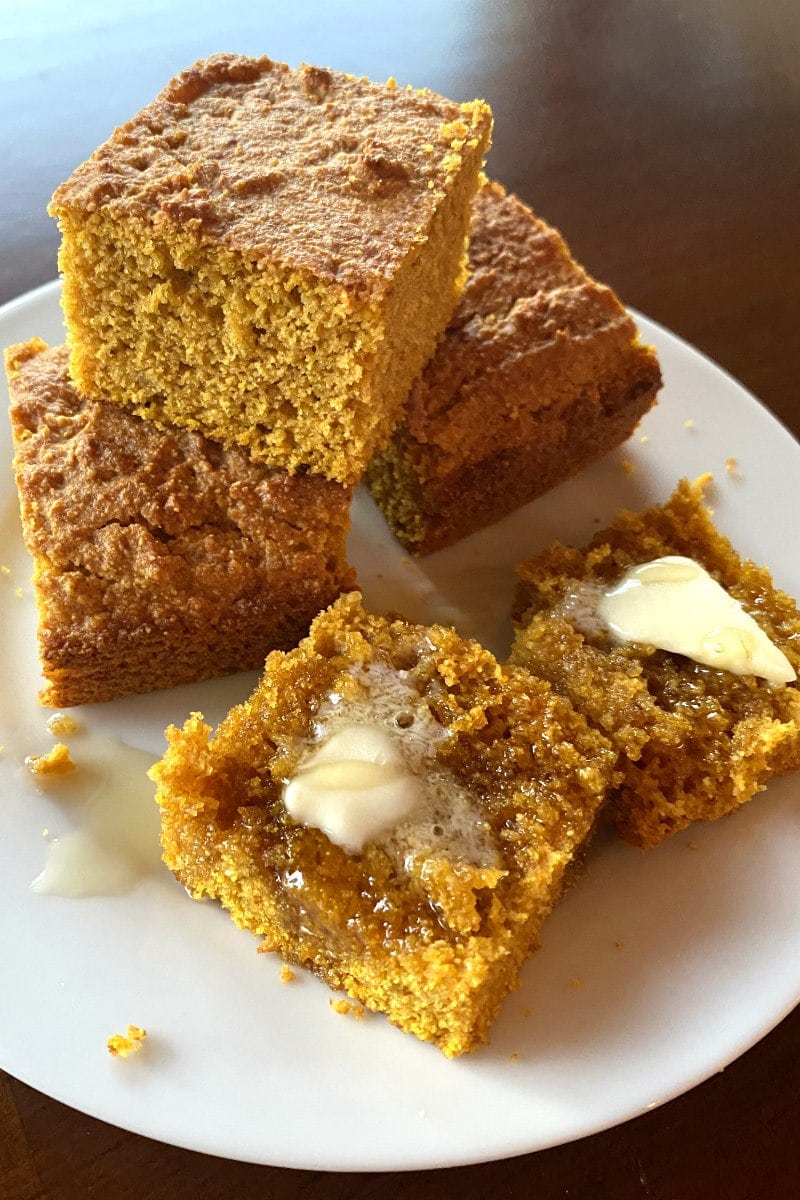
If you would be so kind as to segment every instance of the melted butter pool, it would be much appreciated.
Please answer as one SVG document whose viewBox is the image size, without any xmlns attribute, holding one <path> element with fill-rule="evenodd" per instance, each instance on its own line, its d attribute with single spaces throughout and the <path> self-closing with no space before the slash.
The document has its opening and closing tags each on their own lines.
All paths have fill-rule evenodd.
<svg viewBox="0 0 800 1200">
<path fill-rule="evenodd" d="M 83 736 L 70 739 L 70 751 L 76 770 L 68 776 L 34 781 L 38 789 L 72 817 L 74 827 L 52 837 L 48 834 L 44 867 L 30 885 L 35 893 L 73 898 L 116 895 L 131 891 L 146 877 L 162 870 L 159 836 L 159 811 L 154 799 L 154 786 L 146 774 L 154 760 L 153 755 L 112 738 Z"/>
</svg>

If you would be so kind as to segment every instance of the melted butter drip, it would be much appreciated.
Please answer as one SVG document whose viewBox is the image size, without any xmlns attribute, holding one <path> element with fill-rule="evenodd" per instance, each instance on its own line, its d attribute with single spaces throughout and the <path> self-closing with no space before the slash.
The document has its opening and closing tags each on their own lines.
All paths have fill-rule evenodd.
<svg viewBox="0 0 800 1200">
<path fill-rule="evenodd" d="M 796 674 L 787 658 L 739 603 L 694 560 L 681 556 L 666 556 L 631 568 L 613 588 L 593 594 L 597 616 L 616 641 L 624 643 L 638 642 L 683 655 L 703 665 L 741 675 L 757 675 L 776 685 L 795 681 Z"/>
<path fill-rule="evenodd" d="M 146 772 L 153 761 L 153 755 L 113 739 L 87 738 L 76 742 L 72 750 L 77 769 L 64 784 L 53 783 L 44 790 L 55 800 L 69 805 L 75 816 L 76 827 L 49 841 L 44 869 L 31 884 L 32 890 L 40 894 L 74 898 L 115 895 L 130 891 L 144 878 L 160 869 L 159 813 Z"/>
</svg>

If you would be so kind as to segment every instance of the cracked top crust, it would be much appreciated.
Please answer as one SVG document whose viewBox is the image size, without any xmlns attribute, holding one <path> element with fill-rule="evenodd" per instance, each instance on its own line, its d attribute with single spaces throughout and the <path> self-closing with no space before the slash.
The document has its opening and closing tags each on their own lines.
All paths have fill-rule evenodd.
<svg viewBox="0 0 800 1200">
<path fill-rule="evenodd" d="M 49 210 L 55 217 L 71 209 L 82 215 L 110 209 L 116 216 L 141 218 L 168 237 L 171 226 L 190 230 L 201 240 L 225 245 L 254 261 L 267 260 L 314 273 L 356 291 L 382 290 L 412 246 L 424 242 L 431 218 L 465 163 L 477 171 L 489 144 L 491 112 L 482 101 L 459 105 L 428 91 L 413 91 L 306 65 L 293 69 L 269 59 L 219 54 L 197 63 L 171 81 L 155 100 L 119 129 L 55 191 Z"/>
<path fill-rule="evenodd" d="M 312 476 L 291 475 L 253 463 L 243 449 L 227 450 L 191 431 L 162 429 L 127 412 L 122 407 L 82 398 L 68 381 L 66 347 L 50 348 L 36 339 L 7 351 L 7 365 L 13 393 L 11 415 L 23 526 L 29 551 L 52 570 L 105 579 L 114 593 L 128 584 L 146 596 L 153 610 L 188 604 L 211 612 L 265 569 L 287 574 L 315 570 L 330 557 L 331 529 L 347 529 L 349 492 L 338 484 Z"/>
<path fill-rule="evenodd" d="M 536 217 L 530 209 L 497 182 L 487 182 L 475 197 L 469 255 L 470 274 L 443 341 L 411 390 L 404 417 L 412 435 L 422 442 L 434 442 L 464 458 L 467 439 L 485 453 L 487 393 L 497 379 L 501 390 L 497 406 L 502 412 L 507 406 L 505 369 L 514 370 L 552 344 L 572 342 L 574 349 L 571 370 L 576 376 L 589 365 L 594 378 L 620 375 L 620 363 L 642 378 L 642 388 L 658 386 L 660 377 L 655 353 L 638 343 L 636 325 L 610 287 L 595 282 L 574 259 L 559 232 Z M 527 408 L 547 408 L 553 397 L 544 377 L 536 389 L 529 388 L 523 400 Z M 562 370 L 559 387 L 570 382 Z"/>
</svg>

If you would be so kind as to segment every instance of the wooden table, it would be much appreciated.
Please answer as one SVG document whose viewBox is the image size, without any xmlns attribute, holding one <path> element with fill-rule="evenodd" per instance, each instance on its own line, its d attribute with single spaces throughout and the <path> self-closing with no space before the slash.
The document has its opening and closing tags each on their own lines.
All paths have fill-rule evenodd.
<svg viewBox="0 0 800 1200">
<path fill-rule="evenodd" d="M 2 193 L 0 197 L 0 301 L 55 277 L 56 232 L 43 210 L 53 188 L 118 123 L 147 101 L 171 74 L 198 57 L 222 48 L 323 63 L 379 78 L 393 75 L 461 99 L 484 94 L 497 117 L 491 171 L 565 232 L 577 257 L 633 305 L 695 344 L 741 380 L 795 432 L 800 434 L 800 66 L 800 9 L 795 0 L 515 0 L 411 0 L 392 6 L 372 2 L 267 4 L 151 1 L 116 6 L 33 0 L 4 15 L 0 57 Z M 0 1197 L 4 1200 L 99 1197 L 349 1197 L 438 1197 L 443 1190 L 464 1195 L 679 1200 L 710 1196 L 746 1200 L 795 1196 L 800 1189 L 800 1011 L 722 1074 L 649 1115 L 568 1146 L 483 1166 L 397 1175 L 327 1175 L 232 1163 L 152 1142 L 85 1117 L 0 1074 Z"/>
</svg>

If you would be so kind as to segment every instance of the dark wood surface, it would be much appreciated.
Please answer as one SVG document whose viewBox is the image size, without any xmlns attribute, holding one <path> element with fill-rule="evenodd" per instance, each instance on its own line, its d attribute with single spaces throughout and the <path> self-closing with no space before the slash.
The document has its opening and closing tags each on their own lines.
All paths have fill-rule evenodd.
<svg viewBox="0 0 800 1200">
<path fill-rule="evenodd" d="M 578 258 L 628 302 L 693 343 L 742 381 L 797 434 L 800 429 L 800 11 L 797 0 L 470 0 L 415 0 L 408 2 L 185 3 L 147 0 L 119 5 L 32 0 L 4 7 L 0 43 L 0 301 L 55 277 L 56 231 L 43 210 L 54 186 L 116 125 L 149 99 L 168 77 L 195 59 L 220 48 L 323 63 L 350 71 L 432 87 L 458 99 L 484 95 L 493 105 L 497 126 L 489 170 L 563 230 Z M 800 1011 L 723 1073 L 662 1108 L 608 1132 L 534 1155 L 476 1167 L 396 1175 L 333 1175 L 241 1165 L 162 1145 L 80 1115 L 0 1072 L 0 1200 L 72 1200 L 81 1197 L 221 1198 L 377 1197 L 516 1196 L 666 1200 L 783 1198 L 800 1195 Z M 787 497 L 788 530 L 795 499 Z"/>
</svg>

